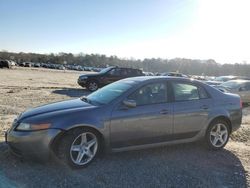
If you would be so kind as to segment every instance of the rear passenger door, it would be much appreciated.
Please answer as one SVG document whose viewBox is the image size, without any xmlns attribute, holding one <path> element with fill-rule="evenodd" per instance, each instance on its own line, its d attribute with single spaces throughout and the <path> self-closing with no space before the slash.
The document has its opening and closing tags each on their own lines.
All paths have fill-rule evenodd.
<svg viewBox="0 0 250 188">
<path fill-rule="evenodd" d="M 197 84 L 197 85 L 191 82 L 184 82 L 174 81 L 171 83 L 172 87 L 174 104 L 174 120 L 173 133 L 176 139 L 180 139 L 189 138 L 194 136 L 205 126 L 208 119 L 209 110 L 210 110 L 212 101 L 208 94 L 203 87 Z"/>
</svg>

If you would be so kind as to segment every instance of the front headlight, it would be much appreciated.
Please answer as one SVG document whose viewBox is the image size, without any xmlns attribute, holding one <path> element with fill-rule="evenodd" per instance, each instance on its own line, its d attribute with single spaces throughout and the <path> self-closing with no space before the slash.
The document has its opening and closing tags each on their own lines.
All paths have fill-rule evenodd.
<svg viewBox="0 0 250 188">
<path fill-rule="evenodd" d="M 50 128 L 51 124 L 50 123 L 34 124 L 24 123 L 20 123 L 17 127 L 16 129 L 22 131 L 29 131 L 40 130 L 44 130 Z"/>
</svg>

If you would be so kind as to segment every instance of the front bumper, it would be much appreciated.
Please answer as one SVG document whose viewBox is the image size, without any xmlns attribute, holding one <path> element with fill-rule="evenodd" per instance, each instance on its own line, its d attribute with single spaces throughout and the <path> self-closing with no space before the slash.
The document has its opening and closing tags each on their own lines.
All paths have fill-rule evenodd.
<svg viewBox="0 0 250 188">
<path fill-rule="evenodd" d="M 87 81 L 87 79 L 78 79 L 77 83 L 81 86 L 84 87 L 86 87 Z"/>
<path fill-rule="evenodd" d="M 62 131 L 59 129 L 47 129 L 49 130 L 33 131 L 19 131 L 11 130 L 6 132 L 5 135 L 5 141 L 8 145 L 12 153 L 20 157 L 26 158 L 35 157 L 36 159 L 47 160 L 49 157 L 51 153 L 51 145 L 58 134 L 59 135 Z"/>
</svg>

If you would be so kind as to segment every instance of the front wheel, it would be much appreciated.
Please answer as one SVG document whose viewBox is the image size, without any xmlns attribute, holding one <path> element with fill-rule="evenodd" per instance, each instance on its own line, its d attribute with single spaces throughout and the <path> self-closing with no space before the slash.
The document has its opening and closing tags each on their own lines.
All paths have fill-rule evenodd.
<svg viewBox="0 0 250 188">
<path fill-rule="evenodd" d="M 87 84 L 87 89 L 92 92 L 97 90 L 98 88 L 99 87 L 97 82 L 93 80 L 91 82 L 90 80 Z"/>
<path fill-rule="evenodd" d="M 229 137 L 229 132 L 230 134 L 229 127 L 228 123 L 223 120 L 217 120 L 213 122 L 212 122 L 207 131 L 206 136 L 206 142 L 209 149 L 217 150 L 222 148 L 227 144 Z"/>
<path fill-rule="evenodd" d="M 94 160 L 98 153 L 100 149 L 100 144 L 99 139 L 96 133 L 91 130 L 85 129 L 75 129 L 77 130 L 70 131 L 63 139 L 58 149 L 58 157 L 63 160 L 63 162 L 67 163 L 69 165 L 74 168 L 81 168 L 85 167 Z"/>
</svg>

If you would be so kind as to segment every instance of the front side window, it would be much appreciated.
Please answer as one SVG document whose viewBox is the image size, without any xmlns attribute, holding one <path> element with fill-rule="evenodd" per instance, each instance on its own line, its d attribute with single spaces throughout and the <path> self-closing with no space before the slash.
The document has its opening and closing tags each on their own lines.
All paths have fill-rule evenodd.
<svg viewBox="0 0 250 188">
<path fill-rule="evenodd" d="M 199 90 L 197 86 L 185 83 L 173 83 L 173 87 L 174 93 L 175 101 L 183 101 L 196 100 L 200 98 L 199 95 Z"/>
<path fill-rule="evenodd" d="M 128 98 L 128 99 L 137 101 L 136 102 L 137 106 L 153 104 L 162 103 L 166 103 L 167 101 L 167 89 L 166 84 L 162 83 L 152 83 L 154 84 L 150 84 L 146 85 L 139 89 L 131 95 Z"/>
</svg>

